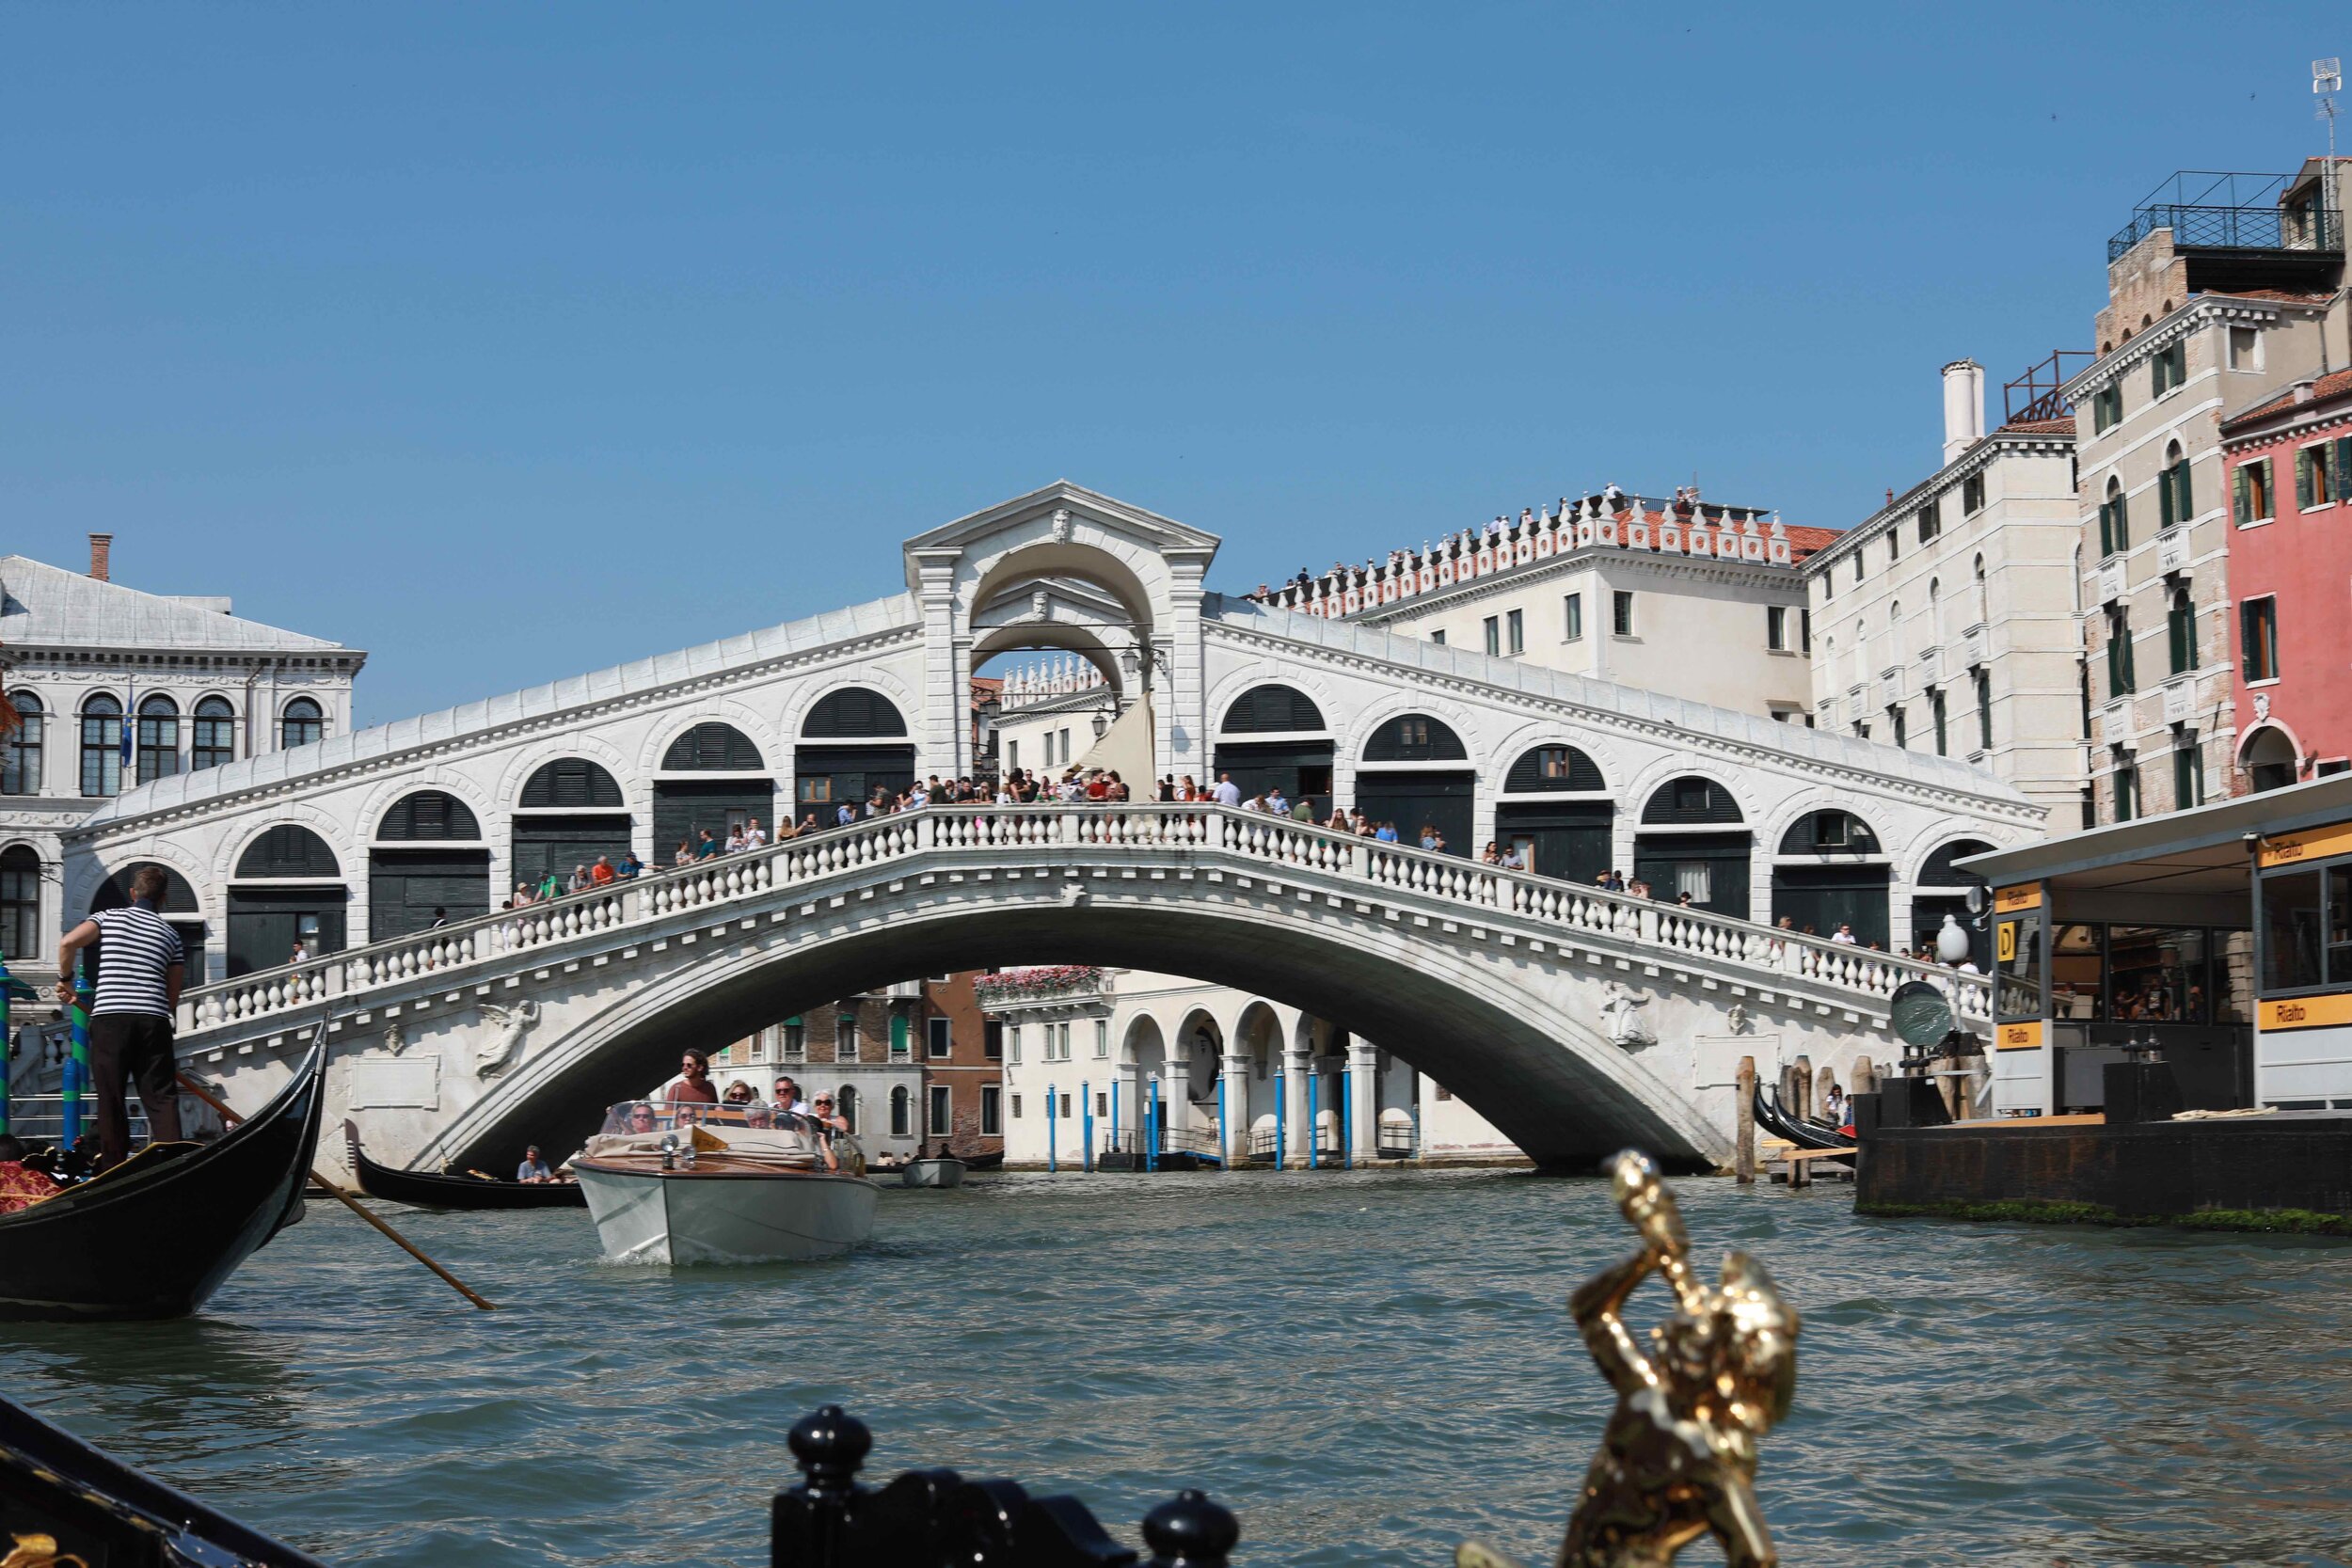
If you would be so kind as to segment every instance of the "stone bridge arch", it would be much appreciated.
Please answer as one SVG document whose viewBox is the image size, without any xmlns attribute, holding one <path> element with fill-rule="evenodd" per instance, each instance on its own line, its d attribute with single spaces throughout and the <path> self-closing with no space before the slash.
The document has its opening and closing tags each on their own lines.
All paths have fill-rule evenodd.
<svg viewBox="0 0 2352 1568">
<path fill-rule="evenodd" d="M 668 1074 L 678 1041 L 721 1042 L 831 998 L 882 986 L 911 972 L 1010 966 L 1046 952 L 1061 961 L 1148 969 L 1183 951 L 1197 978 L 1274 997 L 1384 1047 L 1440 1081 L 1544 1164 L 1586 1164 L 1630 1142 L 1685 1167 L 1720 1162 L 1728 1148 L 1723 1130 L 1632 1053 L 1605 1041 L 1591 1023 L 1599 977 L 1571 974 L 1563 985 L 1508 984 L 1506 974 L 1536 966 L 1417 940 L 1385 922 L 1282 918 L 1281 901 L 1169 901 L 1107 896 L 1071 902 L 1057 889 L 976 902 L 945 899 L 877 919 L 855 901 L 800 924 L 790 940 L 707 936 L 709 957 L 683 958 L 662 976 L 547 1004 L 517 1065 L 405 1154 L 423 1168 L 499 1158 L 529 1142 L 559 1143 L 594 1126 L 603 1106 L 647 1091 Z M 478 1024 L 467 1015 L 453 1022 L 444 1073 L 471 1060 Z M 407 1048 L 434 1037 L 412 1028 Z"/>
</svg>

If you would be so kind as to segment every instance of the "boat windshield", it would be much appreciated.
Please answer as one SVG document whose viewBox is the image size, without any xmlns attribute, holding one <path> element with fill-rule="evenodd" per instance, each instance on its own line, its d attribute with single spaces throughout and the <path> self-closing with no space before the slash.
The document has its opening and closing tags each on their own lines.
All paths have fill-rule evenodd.
<svg viewBox="0 0 2352 1568">
<path fill-rule="evenodd" d="M 810 1118 L 762 1104 L 737 1105 L 682 1104 L 635 1099 L 611 1105 L 599 1133 L 617 1135 L 675 1131 L 698 1126 L 712 1129 L 723 1136 L 727 1129 L 755 1129 L 813 1130 Z"/>
</svg>

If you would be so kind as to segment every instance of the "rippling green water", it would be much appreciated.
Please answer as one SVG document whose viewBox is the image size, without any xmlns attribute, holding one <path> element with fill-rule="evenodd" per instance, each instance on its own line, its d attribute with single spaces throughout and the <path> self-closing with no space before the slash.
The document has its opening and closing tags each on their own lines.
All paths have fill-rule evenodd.
<svg viewBox="0 0 2352 1568">
<path fill-rule="evenodd" d="M 390 1216 L 506 1310 L 478 1314 L 336 1208 L 316 1205 L 188 1323 L 72 1330 L 0 1325 L 8 1392 L 138 1465 L 340 1564 L 764 1562 L 764 1497 L 791 1474 L 783 1432 L 816 1403 L 841 1401 L 876 1427 L 875 1474 L 936 1464 L 1080 1494 L 1118 1536 L 1172 1487 L 1203 1484 L 1242 1514 L 1245 1563 L 1438 1564 L 1466 1532 L 1548 1560 L 1608 1405 L 1563 1310 L 1571 1285 L 1629 1243 L 1602 1184 L 1495 1173 L 1003 1178 L 953 1194 L 889 1192 L 875 1244 L 829 1265 L 669 1272 L 602 1265 L 585 1213 Z M 1808 1194 L 1679 1183 L 1699 1251 L 1745 1247 L 1765 1259 L 1806 1316 L 1798 1414 L 1768 1442 L 1761 1487 L 1788 1562 L 1818 1568 L 1910 1563 L 2319 1563 L 2352 1558 L 2352 1246 L 2328 1242 L 1854 1220 L 1840 1189 Z"/>
</svg>

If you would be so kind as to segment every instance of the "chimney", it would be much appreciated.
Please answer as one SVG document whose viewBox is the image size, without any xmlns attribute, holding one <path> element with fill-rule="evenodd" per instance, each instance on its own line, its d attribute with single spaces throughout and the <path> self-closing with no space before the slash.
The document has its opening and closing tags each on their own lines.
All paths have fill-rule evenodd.
<svg viewBox="0 0 2352 1568">
<path fill-rule="evenodd" d="M 1982 368 L 1968 358 L 1947 364 L 1942 371 L 1944 392 L 1944 430 L 1943 462 L 1947 465 L 1984 436 L 1984 373 Z"/>
<path fill-rule="evenodd" d="M 110 548 L 113 535 L 109 533 L 92 533 L 88 535 L 90 546 L 90 563 L 88 575 L 96 580 L 110 581 Z"/>
</svg>

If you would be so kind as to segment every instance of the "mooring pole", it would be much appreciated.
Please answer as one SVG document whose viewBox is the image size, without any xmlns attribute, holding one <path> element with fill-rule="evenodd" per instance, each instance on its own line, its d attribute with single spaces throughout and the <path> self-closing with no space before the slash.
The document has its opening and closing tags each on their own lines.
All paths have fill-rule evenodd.
<svg viewBox="0 0 2352 1568">
<path fill-rule="evenodd" d="M 1057 1136 L 1056 1123 L 1058 1116 L 1058 1102 L 1055 1085 L 1049 1082 L 1046 1092 L 1045 1108 L 1047 1126 L 1048 1164 L 1049 1173 L 1057 1173 Z"/>
<path fill-rule="evenodd" d="M 1752 1184 L 1756 1178 L 1756 1130 L 1754 1113 L 1756 1070 L 1755 1057 L 1741 1056 L 1736 1071 L 1735 1148 L 1735 1180 L 1740 1184 Z"/>
<path fill-rule="evenodd" d="M 1093 1170 L 1094 1148 L 1093 1102 L 1089 1083 L 1082 1081 L 1081 1089 L 1082 1153 L 1082 1171 L 1089 1173 Z"/>
<path fill-rule="evenodd" d="M 1273 1075 L 1273 1085 L 1275 1114 L 1277 1122 L 1274 1166 L 1278 1171 L 1287 1168 L 1286 1113 L 1286 1099 L 1284 1074 L 1278 1069 Z"/>
</svg>

